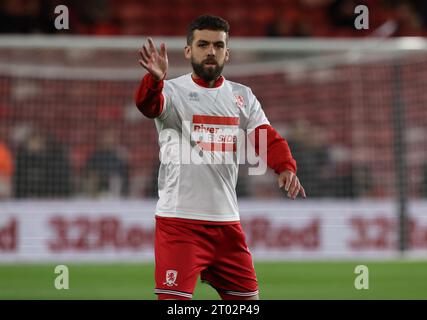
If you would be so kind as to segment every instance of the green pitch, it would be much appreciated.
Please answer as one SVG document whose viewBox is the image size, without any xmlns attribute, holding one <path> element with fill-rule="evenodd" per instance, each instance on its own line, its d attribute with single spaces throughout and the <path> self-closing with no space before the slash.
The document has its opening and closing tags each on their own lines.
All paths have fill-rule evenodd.
<svg viewBox="0 0 427 320">
<path fill-rule="evenodd" d="M 386 262 L 358 261 L 356 262 L 296 262 L 256 263 L 255 265 L 260 285 L 260 298 L 265 299 L 427 299 L 427 261 L 390 261 Z M 55 265 L 26 265 L 22 264 L 12 265 L 0 265 L 0 299 L 155 299 L 153 292 L 153 280 L 154 266 L 149 264 L 66 264 L 69 269 L 69 290 L 58 290 L 53 286 L 56 275 L 54 271 Z M 354 281 L 357 275 L 353 271 L 358 264 L 365 264 L 369 269 L 369 290 L 355 290 Z M 198 282 L 193 299 L 218 299 L 216 292 L 209 286 Z"/>
</svg>

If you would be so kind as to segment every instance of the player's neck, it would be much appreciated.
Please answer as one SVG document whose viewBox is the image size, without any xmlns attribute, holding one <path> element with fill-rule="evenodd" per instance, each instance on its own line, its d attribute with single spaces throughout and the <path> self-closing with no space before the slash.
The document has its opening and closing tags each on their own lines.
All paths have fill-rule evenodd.
<svg viewBox="0 0 427 320">
<path fill-rule="evenodd" d="M 219 87 L 223 83 L 224 79 L 222 75 L 220 76 L 216 79 L 209 82 L 207 82 L 202 79 L 195 74 L 193 72 L 191 76 L 193 80 L 193 81 L 200 86 L 207 88 L 215 88 Z"/>
</svg>

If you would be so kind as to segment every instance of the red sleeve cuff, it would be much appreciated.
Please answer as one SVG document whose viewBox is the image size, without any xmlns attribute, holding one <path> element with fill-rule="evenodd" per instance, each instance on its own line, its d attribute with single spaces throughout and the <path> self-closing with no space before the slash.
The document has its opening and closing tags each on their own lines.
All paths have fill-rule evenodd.
<svg viewBox="0 0 427 320">
<path fill-rule="evenodd" d="M 144 76 L 145 79 L 146 77 L 146 84 L 149 89 L 155 91 L 160 91 L 162 90 L 164 85 L 164 81 L 163 79 L 158 81 L 159 80 L 155 80 L 153 76 L 149 73 Z"/>
<path fill-rule="evenodd" d="M 136 91 L 135 96 L 135 103 L 137 107 L 146 117 L 151 118 L 155 118 L 159 116 L 162 112 L 164 103 L 164 98 L 162 92 L 164 84 L 164 80 L 156 81 L 149 72 L 143 78 L 139 86 Z"/>
<path fill-rule="evenodd" d="M 279 174 L 287 170 L 288 170 L 296 174 L 296 163 L 294 159 L 291 160 L 294 160 L 287 163 L 284 163 L 280 165 L 278 165 L 275 171 L 278 175 Z"/>
<path fill-rule="evenodd" d="M 262 125 L 257 127 L 254 131 L 254 135 L 252 135 L 251 139 L 255 139 L 254 144 L 256 153 L 266 161 L 267 165 L 272 169 L 278 174 L 282 173 L 283 171 L 287 170 L 291 171 L 296 174 L 297 168 L 296 162 L 293 158 L 290 149 L 286 140 L 280 136 L 277 132 L 272 126 L 268 125 Z M 259 130 L 267 130 L 267 154 L 259 154 Z"/>
</svg>

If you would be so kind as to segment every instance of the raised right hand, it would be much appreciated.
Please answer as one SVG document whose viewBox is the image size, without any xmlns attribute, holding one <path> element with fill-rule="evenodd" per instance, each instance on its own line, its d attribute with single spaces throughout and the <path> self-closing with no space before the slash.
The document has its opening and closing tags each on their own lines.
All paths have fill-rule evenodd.
<svg viewBox="0 0 427 320">
<path fill-rule="evenodd" d="M 158 52 L 156 48 L 152 39 L 148 38 L 146 43 L 138 51 L 141 57 L 139 60 L 140 65 L 146 69 L 156 80 L 161 80 L 165 77 L 168 67 L 168 60 L 165 43 L 161 43 L 160 48 L 160 52 Z"/>
</svg>

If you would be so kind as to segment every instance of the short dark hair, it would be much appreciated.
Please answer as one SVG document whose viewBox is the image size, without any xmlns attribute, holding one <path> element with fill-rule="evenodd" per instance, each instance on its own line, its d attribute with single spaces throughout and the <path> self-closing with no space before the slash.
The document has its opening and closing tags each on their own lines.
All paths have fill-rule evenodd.
<svg viewBox="0 0 427 320">
<path fill-rule="evenodd" d="M 203 30 L 224 31 L 227 36 L 228 41 L 228 35 L 230 27 L 228 22 L 222 18 L 217 16 L 211 15 L 202 15 L 197 18 L 193 21 L 192 21 L 187 30 L 187 44 L 190 46 L 194 38 L 194 30 Z"/>
</svg>

